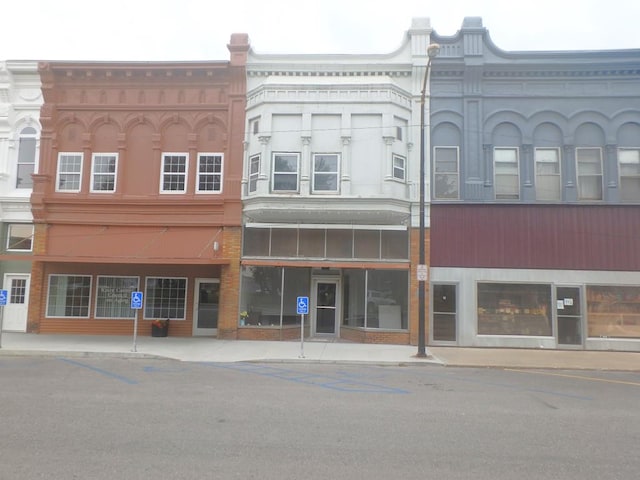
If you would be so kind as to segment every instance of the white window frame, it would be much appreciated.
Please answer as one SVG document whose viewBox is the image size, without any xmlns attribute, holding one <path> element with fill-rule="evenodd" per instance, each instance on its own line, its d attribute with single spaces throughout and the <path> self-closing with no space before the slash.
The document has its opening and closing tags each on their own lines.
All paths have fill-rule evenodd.
<svg viewBox="0 0 640 480">
<path fill-rule="evenodd" d="M 560 148 L 544 147 L 538 147 L 534 149 L 535 186 L 536 200 L 541 201 L 561 201 L 562 197 L 562 171 L 561 167 L 562 161 Z M 548 196 L 541 195 L 541 180 L 544 178 L 557 178 L 558 187 L 553 196 L 547 195 Z M 557 165 L 557 173 L 539 173 L 538 165 L 548 165 L 553 164 Z M 541 157 L 539 153 L 552 151 L 556 153 L 556 161 L 552 162 Z"/>
<path fill-rule="evenodd" d="M 94 318 L 99 319 L 134 319 L 137 313 L 137 310 L 131 309 L 131 292 L 135 291 L 139 291 L 139 287 L 140 277 L 136 276 L 103 275 L 102 275 L 98 275 L 96 279 L 96 292 L 94 306 Z M 101 298 L 101 288 L 105 288 L 105 286 L 101 286 L 100 281 L 105 278 L 118 279 L 133 279 L 137 283 L 133 289 L 129 289 L 126 287 L 116 287 L 119 291 L 114 292 L 110 295 L 118 295 L 123 306 L 122 309 L 127 312 L 127 316 L 101 316 L 98 314 L 99 308 L 99 301 Z"/>
<path fill-rule="evenodd" d="M 278 193 L 296 193 L 299 191 L 300 179 L 300 153 L 296 152 L 273 152 L 272 163 L 271 187 L 273 192 Z M 276 157 L 283 157 L 294 158 L 296 162 L 296 168 L 294 172 L 280 171 L 276 170 Z M 296 185 L 295 189 L 276 189 L 276 177 L 279 175 L 295 176 L 295 181 Z"/>
<path fill-rule="evenodd" d="M 636 182 L 640 183 L 640 147 L 636 148 L 619 148 L 618 153 L 619 187 L 621 201 L 626 202 L 640 202 L 640 194 L 636 194 L 636 196 L 631 195 L 631 198 L 627 199 L 624 198 L 623 183 L 623 179 L 635 180 Z M 637 173 L 629 173 L 623 174 L 623 165 L 636 165 Z M 629 153 L 629 159 L 623 158 L 628 156 L 623 153 Z"/>
<path fill-rule="evenodd" d="M 458 200 L 460 196 L 460 148 L 457 146 L 449 146 L 444 145 L 440 146 L 435 146 L 433 156 L 434 156 L 433 167 L 434 171 L 433 178 L 433 198 L 437 200 Z M 438 150 L 454 150 L 456 159 L 456 167 L 455 171 L 448 171 L 444 170 L 440 171 L 438 168 Z M 450 177 L 455 175 L 456 179 L 456 190 L 455 197 L 444 196 L 438 195 L 438 191 L 437 186 L 439 177 Z"/>
<path fill-rule="evenodd" d="M 50 274 L 48 279 L 47 286 L 47 293 L 46 314 L 45 313 L 46 318 L 90 318 L 91 304 L 92 289 L 93 283 L 92 275 L 59 274 Z M 86 305 L 87 315 L 54 315 L 50 313 L 51 282 L 53 277 L 74 277 L 89 278 L 89 292 L 86 298 Z M 62 306 L 66 308 L 66 304 Z M 81 308 L 85 308 L 84 306 Z"/>
<path fill-rule="evenodd" d="M 184 152 L 163 152 L 161 161 L 160 182 L 160 193 L 165 194 L 184 194 L 187 190 L 189 159 L 189 154 Z M 184 172 L 169 172 L 165 171 L 166 161 L 170 157 L 184 157 Z M 183 177 L 183 189 L 164 189 L 165 178 L 170 176 Z"/>
<path fill-rule="evenodd" d="M 397 181 L 402 182 L 406 182 L 406 157 L 396 154 L 392 154 L 392 178 Z M 395 163 L 398 161 L 400 164 Z"/>
<path fill-rule="evenodd" d="M 6 247 L 6 251 L 11 252 L 31 252 L 33 249 L 33 244 L 34 228 L 33 224 L 21 223 L 13 223 L 8 225 L 7 232 Z M 12 235 L 11 232 L 14 227 L 30 227 L 31 233 L 28 237 L 30 240 L 28 249 L 16 248 L 12 248 L 11 239 Z"/>
<path fill-rule="evenodd" d="M 148 315 L 148 304 L 152 299 L 148 282 L 151 280 L 155 280 L 159 279 L 164 280 L 184 280 L 184 289 L 183 308 L 181 317 L 168 317 L 172 320 L 185 320 L 186 318 L 187 301 L 188 289 L 188 277 L 176 277 L 154 276 L 149 276 L 145 278 L 145 288 L 144 311 L 144 319 L 167 319 Z"/>
<path fill-rule="evenodd" d="M 115 193 L 117 186 L 118 155 L 117 153 L 92 153 L 91 172 L 90 192 L 95 193 Z M 108 158 L 114 160 L 114 172 L 96 172 L 96 160 L 99 158 Z M 110 177 L 113 179 L 113 189 L 103 189 L 95 188 L 95 181 L 98 176 L 105 177 L 105 178 Z"/>
<path fill-rule="evenodd" d="M 261 154 L 256 154 L 249 157 L 249 162 L 248 169 L 249 167 L 248 176 L 248 192 L 253 193 L 257 191 L 258 181 L 260 173 L 260 168 Z"/>
<path fill-rule="evenodd" d="M 38 132 L 33 126 L 26 126 L 21 129 L 18 140 L 18 149 L 16 161 L 16 174 L 15 185 L 16 189 L 33 189 L 33 183 L 27 186 L 20 186 L 19 181 L 21 177 L 20 172 L 22 166 L 31 166 L 32 170 L 30 174 L 36 173 L 37 169 L 38 143 Z M 25 140 L 33 140 L 33 145 L 34 153 L 33 158 L 26 162 L 21 156 L 25 148 L 23 142 Z M 35 131 L 32 133 L 24 133 L 28 129 Z"/>
<path fill-rule="evenodd" d="M 599 201 L 603 200 L 604 196 L 603 173 L 603 161 L 602 148 L 598 147 L 576 147 L 576 166 L 577 186 L 578 200 L 583 201 Z M 580 151 L 598 151 L 599 161 L 598 165 L 599 169 L 599 173 L 581 173 Z M 600 190 L 600 194 L 599 198 L 589 197 L 585 196 L 583 192 L 583 188 L 581 180 L 592 178 L 599 179 Z M 585 165 L 584 160 L 581 164 Z"/>
<path fill-rule="evenodd" d="M 219 152 L 202 152 L 198 154 L 197 170 L 196 181 L 196 194 L 218 194 L 222 193 L 224 168 L 224 154 Z M 215 172 L 205 172 L 201 171 L 201 160 L 208 157 L 214 157 L 219 159 L 219 171 Z M 208 177 L 214 179 L 214 188 L 215 186 L 215 179 L 218 178 L 218 187 L 211 190 L 200 189 L 200 180 Z M 214 169 L 216 165 L 214 162 Z"/>
<path fill-rule="evenodd" d="M 519 151 L 519 147 L 495 147 L 494 150 L 493 162 L 494 170 L 494 191 L 496 200 L 520 200 L 520 172 Z M 517 191 L 515 195 L 502 194 L 498 193 L 498 185 L 501 183 L 497 180 L 501 177 L 510 178 L 516 177 L 516 181 Z M 516 174 L 498 172 L 498 164 L 511 165 L 515 165 Z M 507 161 L 499 159 L 497 153 L 500 152 L 506 152 L 510 151 L 515 153 L 515 161 Z"/>
<path fill-rule="evenodd" d="M 56 173 L 56 192 L 77 193 L 81 191 L 83 166 L 84 160 L 82 152 L 59 152 Z M 79 159 L 79 170 L 75 171 L 74 170 L 64 171 L 61 170 L 63 158 L 67 157 Z M 77 177 L 78 181 L 78 188 L 65 188 L 61 185 L 62 175 Z"/>
<path fill-rule="evenodd" d="M 316 153 L 312 155 L 312 193 L 321 194 L 339 193 L 340 189 L 340 177 L 341 161 L 340 154 L 336 153 Z M 327 171 L 316 171 L 316 161 L 322 157 L 335 157 L 335 170 Z M 316 180 L 318 176 L 335 176 L 335 189 L 327 190 L 329 189 L 320 189 L 316 188 Z"/>
</svg>

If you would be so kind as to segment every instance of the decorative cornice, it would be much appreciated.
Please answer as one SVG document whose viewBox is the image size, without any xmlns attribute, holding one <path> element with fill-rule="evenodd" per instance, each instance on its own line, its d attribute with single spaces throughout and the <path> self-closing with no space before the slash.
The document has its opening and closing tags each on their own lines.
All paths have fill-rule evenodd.
<svg viewBox="0 0 640 480">
<path fill-rule="evenodd" d="M 275 69 L 255 70 L 251 70 L 247 69 L 247 77 L 266 77 L 270 76 L 285 77 L 378 77 L 382 76 L 393 77 L 407 77 L 411 76 L 411 66 L 398 70 L 389 69 L 383 70 L 318 70 L 279 70 Z"/>
</svg>

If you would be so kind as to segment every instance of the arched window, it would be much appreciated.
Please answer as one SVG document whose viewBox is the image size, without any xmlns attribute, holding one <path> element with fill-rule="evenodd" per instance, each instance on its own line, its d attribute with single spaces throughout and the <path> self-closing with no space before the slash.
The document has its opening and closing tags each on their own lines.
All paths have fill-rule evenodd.
<svg viewBox="0 0 640 480">
<path fill-rule="evenodd" d="M 35 172 L 36 148 L 37 131 L 32 127 L 24 127 L 20 133 L 19 142 L 17 165 L 16 188 L 24 189 L 33 187 L 33 183 L 31 175 Z"/>
</svg>

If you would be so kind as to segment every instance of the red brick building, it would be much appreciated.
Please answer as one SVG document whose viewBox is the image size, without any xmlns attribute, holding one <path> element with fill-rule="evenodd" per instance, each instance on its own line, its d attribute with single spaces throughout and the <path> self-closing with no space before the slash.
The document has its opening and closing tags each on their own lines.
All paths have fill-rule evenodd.
<svg viewBox="0 0 640 480">
<path fill-rule="evenodd" d="M 240 190 L 242 173 L 245 97 L 246 93 L 245 66 L 249 46 L 246 34 L 233 34 L 229 45 L 230 61 L 208 62 L 145 62 L 135 63 L 61 62 L 41 63 L 39 69 L 43 84 L 42 130 L 40 169 L 34 180 L 32 207 L 35 225 L 34 252 L 28 330 L 48 333 L 132 334 L 135 315 L 139 315 L 139 335 L 149 334 L 152 319 L 170 319 L 169 335 L 201 335 L 236 336 L 237 322 L 241 220 Z M 132 291 L 143 292 L 142 311 L 131 309 Z"/>
</svg>

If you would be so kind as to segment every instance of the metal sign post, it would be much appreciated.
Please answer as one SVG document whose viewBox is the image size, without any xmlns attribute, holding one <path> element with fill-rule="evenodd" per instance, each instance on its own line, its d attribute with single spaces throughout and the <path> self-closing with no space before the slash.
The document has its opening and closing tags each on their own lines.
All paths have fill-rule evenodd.
<svg viewBox="0 0 640 480">
<path fill-rule="evenodd" d="M 131 309 L 136 310 L 134 319 L 134 323 L 133 342 L 132 352 L 137 352 L 137 338 L 138 320 L 139 312 L 142 308 L 143 298 L 143 292 L 135 291 L 131 293 Z"/>
<path fill-rule="evenodd" d="M 2 333 L 3 323 L 4 307 L 7 303 L 8 294 L 7 290 L 0 290 L 0 349 L 2 345 Z"/>
<path fill-rule="evenodd" d="M 301 352 L 299 358 L 305 358 L 304 353 L 304 321 L 305 315 L 309 313 L 309 297 L 303 296 L 297 298 L 296 302 L 297 306 L 297 314 L 301 314 Z"/>
</svg>

